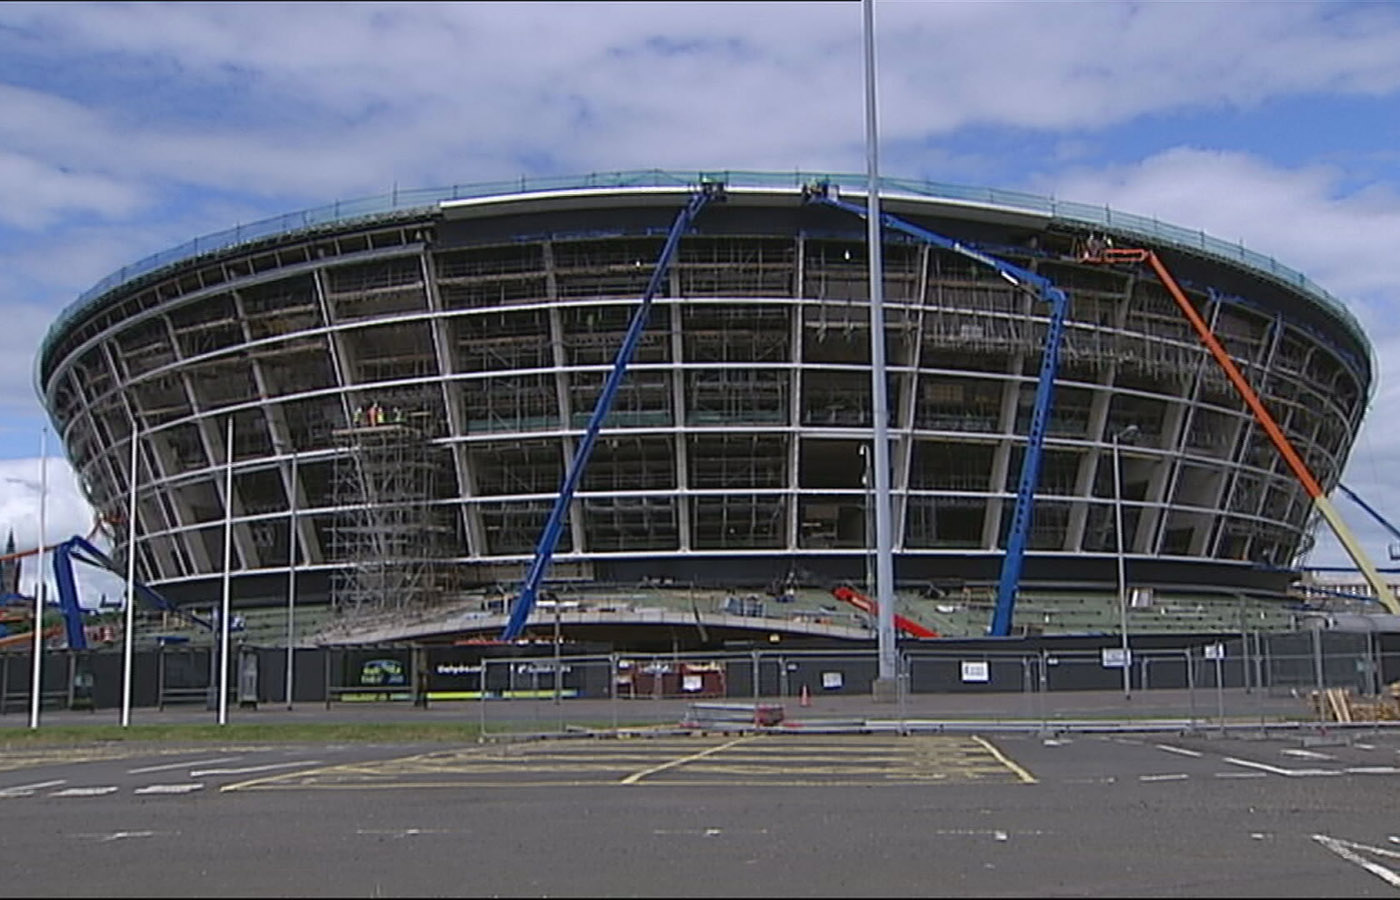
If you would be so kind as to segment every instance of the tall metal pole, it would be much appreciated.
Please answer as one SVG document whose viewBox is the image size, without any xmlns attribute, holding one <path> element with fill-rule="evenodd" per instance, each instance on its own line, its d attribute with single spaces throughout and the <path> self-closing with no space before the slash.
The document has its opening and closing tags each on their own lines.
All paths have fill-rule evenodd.
<svg viewBox="0 0 1400 900">
<path fill-rule="evenodd" d="M 41 490 L 39 513 L 38 568 L 35 589 L 34 630 L 31 689 L 30 729 L 38 729 L 39 722 L 42 687 L 43 616 L 46 584 L 45 565 L 46 502 L 47 486 L 47 424 L 41 430 L 40 478 Z"/>
<path fill-rule="evenodd" d="M 562 692 L 561 673 L 561 602 L 556 595 L 554 602 L 554 705 L 560 705 Z"/>
<path fill-rule="evenodd" d="M 870 289 L 870 329 L 873 431 L 873 463 L 876 506 L 876 592 L 877 596 L 878 680 L 890 691 L 897 674 L 897 647 L 894 628 L 894 602 L 890 494 L 890 456 L 887 431 L 888 421 L 883 300 L 883 276 L 879 188 L 873 0 L 863 0 L 864 23 L 866 134 L 868 178 L 867 225 Z M 877 686 L 877 692 L 893 700 L 893 693 L 884 694 Z"/>
<path fill-rule="evenodd" d="M 1129 638 L 1124 549 L 1124 530 L 1122 514 L 1120 444 L 1121 438 L 1137 433 L 1137 425 L 1130 425 L 1112 435 L 1117 559 L 1117 591 L 1119 604 L 1123 676 L 1123 689 L 1125 699 L 1131 699 L 1131 664 Z"/>
<path fill-rule="evenodd" d="M 121 726 L 126 728 L 130 723 L 133 658 L 134 628 L 136 547 L 139 427 L 133 417 L 131 436 L 131 449 L 129 465 L 129 487 L 128 510 L 126 599 L 124 621 L 123 650 L 123 692 Z"/>
<path fill-rule="evenodd" d="M 294 616 L 296 585 L 296 570 L 299 544 L 297 522 L 298 482 L 298 455 L 294 449 L 291 461 L 291 480 L 289 518 L 289 568 L 287 622 L 287 647 L 285 697 L 287 710 L 293 709 L 294 686 L 294 644 L 295 634 Z"/>
<path fill-rule="evenodd" d="M 229 630 L 230 620 L 231 558 L 232 544 L 231 529 L 233 486 L 234 419 L 230 414 L 227 424 L 226 449 L 226 469 L 224 499 L 225 513 L 223 559 L 223 584 L 220 629 L 218 724 L 222 725 L 227 723 Z"/>
</svg>

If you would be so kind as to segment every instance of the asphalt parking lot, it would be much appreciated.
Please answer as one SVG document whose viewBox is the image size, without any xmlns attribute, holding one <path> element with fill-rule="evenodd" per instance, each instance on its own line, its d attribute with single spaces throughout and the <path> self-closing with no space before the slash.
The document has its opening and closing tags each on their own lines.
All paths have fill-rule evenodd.
<svg viewBox="0 0 1400 900">
<path fill-rule="evenodd" d="M 767 734 L 586 738 L 453 745 L 383 743 L 111 744 L 0 753 L 0 835 L 14 864 L 0 893 L 16 896 L 306 895 L 311 896 L 837 896 L 1395 896 L 1400 889 L 1400 734 L 1386 731 L 1363 735 L 961 734 Z"/>
</svg>

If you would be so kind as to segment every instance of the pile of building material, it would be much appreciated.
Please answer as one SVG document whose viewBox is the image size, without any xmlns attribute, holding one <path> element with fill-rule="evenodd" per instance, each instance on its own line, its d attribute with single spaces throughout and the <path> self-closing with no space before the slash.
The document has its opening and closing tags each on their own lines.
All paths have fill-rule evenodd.
<svg viewBox="0 0 1400 900">
<path fill-rule="evenodd" d="M 1343 723 L 1400 720 L 1400 680 L 1390 684 L 1375 698 L 1361 698 L 1350 688 L 1332 688 L 1310 692 L 1309 699 L 1314 713 L 1320 720 Z"/>
</svg>

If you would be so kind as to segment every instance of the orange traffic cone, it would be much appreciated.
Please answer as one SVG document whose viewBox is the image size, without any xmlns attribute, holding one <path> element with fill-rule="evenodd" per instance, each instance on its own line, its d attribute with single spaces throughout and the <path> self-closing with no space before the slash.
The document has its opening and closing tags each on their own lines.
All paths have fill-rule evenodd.
<svg viewBox="0 0 1400 900">
<path fill-rule="evenodd" d="M 800 698 L 800 707 L 810 707 L 811 703 L 809 690 L 806 684 L 804 684 L 801 689 Z"/>
</svg>

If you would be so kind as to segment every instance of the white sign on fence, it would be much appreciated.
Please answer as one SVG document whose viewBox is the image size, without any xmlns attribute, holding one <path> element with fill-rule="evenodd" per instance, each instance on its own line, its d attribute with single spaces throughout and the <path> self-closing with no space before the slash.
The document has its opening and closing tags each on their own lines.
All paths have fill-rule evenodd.
<svg viewBox="0 0 1400 900">
<path fill-rule="evenodd" d="M 843 673 L 839 671 L 826 671 L 821 674 L 823 688 L 829 690 L 839 689 L 843 687 Z"/>
<path fill-rule="evenodd" d="M 1225 646 L 1223 643 L 1213 643 L 1204 647 L 1205 659 L 1224 659 L 1226 655 Z"/>
<path fill-rule="evenodd" d="M 1101 652 L 1102 666 L 1106 668 L 1121 668 L 1131 663 L 1131 651 L 1127 651 L 1121 648 L 1102 648 Z"/>
<path fill-rule="evenodd" d="M 962 681 L 966 683 L 989 683 L 989 663 L 985 661 L 963 661 L 961 667 Z"/>
</svg>

